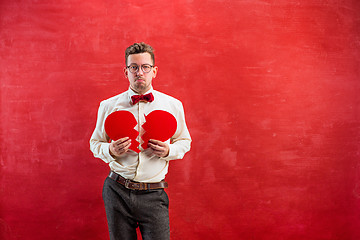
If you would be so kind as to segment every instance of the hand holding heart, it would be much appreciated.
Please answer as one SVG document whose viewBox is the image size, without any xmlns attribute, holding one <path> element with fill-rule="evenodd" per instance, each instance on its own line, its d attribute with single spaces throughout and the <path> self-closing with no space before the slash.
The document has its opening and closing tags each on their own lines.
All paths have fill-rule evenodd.
<svg viewBox="0 0 360 240">
<path fill-rule="evenodd" d="M 120 156 L 128 151 L 131 144 L 131 140 L 127 137 L 125 137 L 111 143 L 110 144 L 110 154 L 116 157 L 120 157 Z M 150 139 L 148 143 L 148 145 L 152 150 L 155 155 L 159 157 L 166 157 L 169 153 L 169 147 L 167 143 L 152 139 Z"/>
<path fill-rule="evenodd" d="M 169 147 L 167 143 L 152 139 L 151 139 L 148 141 L 148 145 L 152 150 L 155 155 L 159 157 L 164 157 L 168 156 L 169 152 Z"/>
<path fill-rule="evenodd" d="M 124 137 L 126 138 L 121 138 L 117 140 L 110 143 L 110 154 L 116 157 L 118 157 L 127 152 L 128 151 L 131 144 L 131 139 L 128 137 Z"/>
</svg>

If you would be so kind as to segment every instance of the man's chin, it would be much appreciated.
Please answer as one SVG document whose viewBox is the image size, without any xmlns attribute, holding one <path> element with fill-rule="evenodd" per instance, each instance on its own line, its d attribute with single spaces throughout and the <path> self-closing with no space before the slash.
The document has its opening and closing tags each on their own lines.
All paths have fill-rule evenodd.
<svg viewBox="0 0 360 240">
<path fill-rule="evenodd" d="M 137 84 L 135 85 L 133 90 L 138 93 L 144 93 L 150 89 L 150 87 L 145 85 L 146 84 Z"/>
</svg>

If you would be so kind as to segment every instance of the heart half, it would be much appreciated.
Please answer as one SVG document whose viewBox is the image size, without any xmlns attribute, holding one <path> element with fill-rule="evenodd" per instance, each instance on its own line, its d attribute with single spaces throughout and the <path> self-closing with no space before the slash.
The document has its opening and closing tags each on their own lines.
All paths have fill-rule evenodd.
<svg viewBox="0 0 360 240">
<path fill-rule="evenodd" d="M 142 126 L 142 127 L 145 131 L 145 132 L 142 137 L 143 142 L 142 147 L 145 150 L 148 146 L 148 140 L 153 139 L 161 141 L 166 141 L 172 137 L 176 131 L 177 127 L 177 123 L 175 117 L 171 114 L 165 111 L 161 110 L 156 110 L 146 115 L 148 116 L 145 116 L 146 121 Z"/>
<path fill-rule="evenodd" d="M 105 127 L 105 131 L 110 138 L 115 141 L 121 138 L 128 137 L 131 139 L 131 144 L 130 149 L 138 153 L 141 151 L 138 149 L 139 143 L 136 139 L 138 135 L 138 131 L 134 129 L 137 124 L 137 122 L 132 113 L 127 111 L 116 111 L 107 116 L 104 126 Z"/>
</svg>

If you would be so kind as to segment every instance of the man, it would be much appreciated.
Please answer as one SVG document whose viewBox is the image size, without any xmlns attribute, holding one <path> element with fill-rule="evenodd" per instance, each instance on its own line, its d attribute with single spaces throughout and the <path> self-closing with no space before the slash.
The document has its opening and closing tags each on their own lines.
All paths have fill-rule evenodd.
<svg viewBox="0 0 360 240">
<path fill-rule="evenodd" d="M 125 52 L 125 61 L 126 65 L 124 69 L 125 77 L 129 80 L 130 86 L 127 91 L 101 102 L 99 107 L 96 127 L 90 139 L 90 148 L 94 155 L 110 165 L 111 172 L 104 182 L 103 197 L 111 240 L 124 239 L 122 240 L 136 239 L 136 228 L 139 227 L 144 240 L 151 239 L 170 239 L 169 217 L 168 210 L 168 197 L 164 189 L 168 186 L 164 179 L 167 173 L 170 160 L 181 159 L 190 149 L 191 138 L 186 125 L 183 107 L 180 101 L 172 97 L 159 92 L 153 89 L 152 82 L 156 76 L 158 68 L 155 64 L 154 54 L 152 47 L 144 43 L 135 43 L 127 48 Z M 144 132 L 143 125 L 146 121 L 145 115 L 157 110 L 166 111 L 175 117 L 177 125 L 175 133 L 169 140 L 163 141 L 156 139 L 150 139 L 144 150 L 141 145 Z M 135 129 L 140 133 L 135 142 L 128 136 L 116 140 L 110 139 L 104 128 L 104 124 L 108 115 L 116 111 L 127 111 L 132 113 L 137 122 Z M 139 145 L 138 152 L 130 149 L 131 144 Z"/>
</svg>

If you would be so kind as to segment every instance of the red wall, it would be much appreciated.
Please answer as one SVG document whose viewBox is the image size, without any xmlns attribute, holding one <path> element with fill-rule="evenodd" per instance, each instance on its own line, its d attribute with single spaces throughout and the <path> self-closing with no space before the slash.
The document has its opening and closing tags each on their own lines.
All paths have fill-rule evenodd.
<svg viewBox="0 0 360 240">
<path fill-rule="evenodd" d="M 155 88 L 181 99 L 184 103 L 188 126 L 193 138 L 192 150 L 181 160 L 172 162 L 168 176 L 169 188 L 172 239 L 313 240 L 360 240 L 360 69 L 360 5 L 358 0 L 273 0 L 255 1 L 205 0 L 173 1 L 163 0 L 147 1 L 115 0 L 10 1 L 2 0 L 0 4 L 0 114 L 1 180 L 0 221 L 1 239 L 10 240 L 108 239 L 108 235 L 101 193 L 103 182 L 109 167 L 90 153 L 88 141 L 95 126 L 97 109 L 100 101 L 128 89 L 128 83 L 123 76 L 124 51 L 127 46 L 138 41 L 148 42 L 155 48 L 159 73 L 154 83 Z"/>
</svg>

